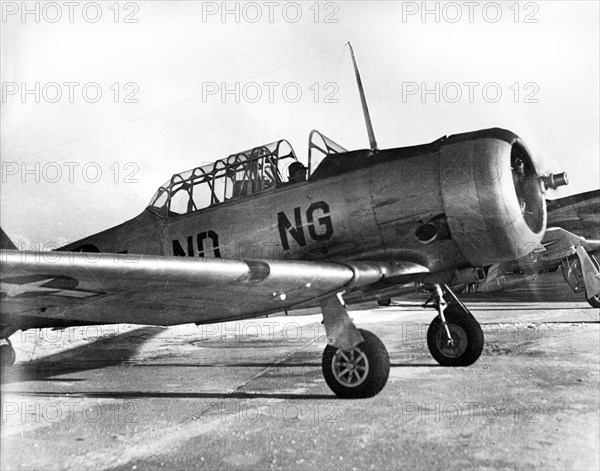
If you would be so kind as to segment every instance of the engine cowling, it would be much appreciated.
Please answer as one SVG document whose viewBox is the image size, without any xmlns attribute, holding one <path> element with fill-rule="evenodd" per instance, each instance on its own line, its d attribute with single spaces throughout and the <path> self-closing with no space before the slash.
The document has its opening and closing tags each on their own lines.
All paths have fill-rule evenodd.
<svg viewBox="0 0 600 471">
<path fill-rule="evenodd" d="M 511 132 L 499 128 L 449 137 L 440 148 L 440 178 L 442 198 L 449 230 L 463 256 L 474 266 L 484 266 L 525 256 L 540 244 L 546 228 L 546 205 L 541 181 L 530 154 L 522 140 Z"/>
</svg>

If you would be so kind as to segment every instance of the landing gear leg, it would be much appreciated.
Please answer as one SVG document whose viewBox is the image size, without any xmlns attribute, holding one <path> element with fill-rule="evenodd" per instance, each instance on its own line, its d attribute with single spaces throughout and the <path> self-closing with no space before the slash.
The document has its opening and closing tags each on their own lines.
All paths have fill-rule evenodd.
<svg viewBox="0 0 600 471">
<path fill-rule="evenodd" d="M 483 332 L 480 325 L 465 306 L 461 303 L 447 286 L 435 284 L 433 291 L 433 301 L 439 315 L 430 323 L 427 334 L 427 342 L 430 352 L 435 360 L 443 366 L 467 366 L 476 362 L 483 350 L 484 340 Z"/>
<path fill-rule="evenodd" d="M 0 363 L 2 368 L 9 367 L 14 365 L 16 359 L 16 355 L 14 350 L 9 339 L 2 339 L 0 346 Z"/>
<path fill-rule="evenodd" d="M 374 396 L 382 390 L 386 383 L 389 375 L 390 363 L 387 351 L 380 339 L 371 332 L 361 329 L 357 329 L 348 315 L 346 308 L 339 295 L 326 300 L 321 304 L 328 344 L 323 354 L 322 367 L 324 377 L 331 390 L 338 396 L 344 398 L 366 398 Z"/>
</svg>

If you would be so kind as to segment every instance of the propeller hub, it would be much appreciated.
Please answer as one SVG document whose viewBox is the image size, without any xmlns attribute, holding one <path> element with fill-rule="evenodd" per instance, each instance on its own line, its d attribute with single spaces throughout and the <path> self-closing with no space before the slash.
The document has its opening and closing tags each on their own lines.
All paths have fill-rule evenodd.
<svg viewBox="0 0 600 471">
<path fill-rule="evenodd" d="M 545 189 L 556 189 L 562 186 L 568 185 L 569 182 L 567 176 L 566 171 L 558 174 L 551 174 L 547 176 L 542 176 L 541 179 L 544 185 Z"/>
</svg>

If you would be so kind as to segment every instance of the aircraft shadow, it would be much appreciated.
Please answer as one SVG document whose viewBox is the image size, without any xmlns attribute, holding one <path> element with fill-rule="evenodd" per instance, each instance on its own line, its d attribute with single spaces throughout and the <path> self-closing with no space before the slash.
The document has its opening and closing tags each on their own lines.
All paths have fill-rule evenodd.
<svg viewBox="0 0 600 471">
<path fill-rule="evenodd" d="M 267 392 L 246 392 L 237 390 L 230 392 L 172 392 L 150 391 L 85 391 L 69 392 L 69 397 L 74 398 L 78 397 L 102 399 L 136 399 L 155 398 L 178 399 L 274 399 L 297 400 L 324 400 L 339 399 L 333 394 L 318 394 Z M 30 381 L 53 381 L 75 382 L 87 380 L 76 378 L 51 378 L 54 376 L 110 366 L 117 366 L 122 364 L 124 360 L 123 355 L 117 356 L 107 361 L 79 361 L 68 364 L 58 363 L 49 357 L 30 367 L 23 367 L 5 382 Z M 262 362 L 247 363 L 210 364 L 154 363 L 136 364 L 127 363 L 126 368 L 150 367 L 155 368 L 165 367 L 170 368 L 187 367 L 185 368 L 242 367 L 282 368 L 293 367 L 311 367 L 318 368 L 320 374 L 321 362 L 274 363 Z M 53 397 L 64 397 L 66 393 L 61 391 L 43 391 L 11 390 L 10 393 L 26 396 Z M 440 367 L 441 365 L 434 363 L 391 363 L 390 368 L 423 368 Z M 71 350 L 69 357 L 79 354 L 78 350 L 91 347 L 91 344 Z M 130 352 L 130 356 L 135 353 L 136 347 L 132 347 Z M 64 356 L 64 352 L 55 356 Z M 90 352 L 84 352 L 89 356 Z"/>
<path fill-rule="evenodd" d="M 123 392 L 111 391 L 101 392 L 79 392 L 69 394 L 69 398 L 104 399 L 139 399 L 154 398 L 177 399 L 277 399 L 300 400 L 325 400 L 338 399 L 333 393 L 329 394 L 312 394 L 253 392 L 248 392 L 236 391 L 224 393 L 218 392 L 163 392 L 141 391 L 127 391 Z M 55 392 L 29 391 L 11 391 L 11 394 L 17 394 L 25 396 L 56 397 L 65 397 L 64 393 Z"/>
<path fill-rule="evenodd" d="M 68 394 L 70 398 L 116 399 L 126 400 L 131 399 L 147 399 L 151 398 L 158 399 L 162 398 L 169 399 L 274 399 L 297 400 L 323 400 L 340 399 L 333 394 L 318 394 L 267 392 L 246 392 L 237 390 L 230 392 L 172 392 L 150 391 L 80 391 Z M 18 394 L 26 396 L 57 397 L 65 397 L 65 392 L 31 391 L 16 391 L 10 390 L 11 394 Z M 389 365 L 393 368 L 416 367 L 442 367 L 438 364 L 401 364 L 396 363 Z M 196 366 L 201 368 L 207 366 L 211 367 L 220 365 L 209 365 L 170 364 L 166 365 L 142 365 L 147 366 L 189 367 Z M 269 367 L 288 367 L 286 363 L 271 364 L 265 363 Z M 310 363 L 301 365 L 320 367 L 320 363 Z M 245 364 L 253 367 L 263 365 L 262 363 Z M 230 366 L 241 366 L 234 364 Z"/>
<path fill-rule="evenodd" d="M 55 376 L 120 365 L 132 358 L 138 351 L 142 344 L 164 330 L 162 327 L 148 326 L 133 331 L 106 337 L 101 337 L 94 341 L 77 347 L 25 363 L 18 363 L 10 368 L 4 368 L 2 372 L 1 383 L 6 384 L 17 382 L 43 380 L 68 382 L 81 380 L 75 379 L 51 378 Z M 115 345 L 114 349 L 111 345 Z"/>
<path fill-rule="evenodd" d="M 138 363 L 133 359 L 143 343 L 165 330 L 161 327 L 147 326 L 128 332 L 100 338 L 80 346 L 26 363 L 17 363 L 14 367 L 3 369 L 1 383 L 6 384 L 33 381 L 60 382 L 84 382 L 88 379 L 70 377 L 61 379 L 57 376 L 110 367 L 121 366 L 128 368 L 215 368 L 229 367 L 234 368 L 315 368 L 320 374 L 321 366 L 320 358 L 314 361 L 266 362 L 219 362 L 207 364 L 182 363 L 153 361 Z M 69 397 L 103 398 L 112 399 L 159 398 L 176 399 L 180 398 L 195 399 L 269 399 L 304 400 L 325 400 L 338 399 L 334 394 L 316 394 L 275 392 L 245 392 L 240 390 L 231 392 L 210 392 L 108 391 L 70 392 Z M 64 397 L 65 392 L 14 390 L 10 390 L 10 394 L 20 394 L 27 396 Z M 394 362 L 389 366 L 393 368 L 438 367 L 441 365 L 426 363 L 403 363 Z"/>
<path fill-rule="evenodd" d="M 142 367 L 159 368 L 164 367 L 203 368 L 244 367 L 281 368 L 308 367 L 321 368 L 321 362 L 297 362 L 293 363 L 281 362 L 276 363 L 264 362 L 256 362 L 252 363 L 244 362 L 238 363 L 218 363 L 204 364 L 182 363 L 128 363 L 128 367 Z M 390 368 L 403 367 L 438 367 L 442 365 L 436 363 L 429 364 L 425 363 L 391 363 Z"/>
</svg>

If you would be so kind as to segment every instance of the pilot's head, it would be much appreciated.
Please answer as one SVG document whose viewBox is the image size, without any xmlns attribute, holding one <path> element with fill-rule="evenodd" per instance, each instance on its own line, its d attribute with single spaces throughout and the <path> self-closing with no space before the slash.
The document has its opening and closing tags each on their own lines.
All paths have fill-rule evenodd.
<svg viewBox="0 0 600 471">
<path fill-rule="evenodd" d="M 289 175 L 288 182 L 293 183 L 305 181 L 307 176 L 307 170 L 305 166 L 300 162 L 295 162 L 290 165 L 288 169 Z"/>
</svg>

